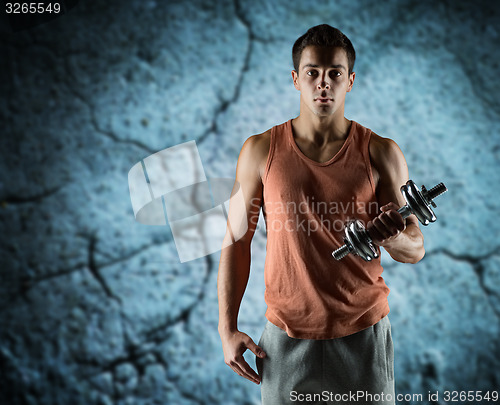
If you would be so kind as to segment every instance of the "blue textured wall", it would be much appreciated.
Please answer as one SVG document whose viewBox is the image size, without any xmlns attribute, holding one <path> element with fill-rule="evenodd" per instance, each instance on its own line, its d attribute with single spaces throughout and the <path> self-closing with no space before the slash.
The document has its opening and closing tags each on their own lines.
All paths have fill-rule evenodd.
<svg viewBox="0 0 500 405">
<path fill-rule="evenodd" d="M 354 91 L 347 96 L 346 116 L 397 142 L 407 157 L 411 177 L 419 184 L 445 182 L 450 192 L 438 201 L 438 222 L 423 230 L 428 254 L 418 265 L 402 265 L 383 257 L 385 279 L 390 287 L 391 319 L 395 344 L 397 392 L 426 394 L 434 390 L 500 390 L 500 264 L 499 247 L 500 71 L 499 2 L 463 1 L 271 1 L 265 0 L 183 1 L 82 1 L 65 16 L 29 30 L 10 32 L 7 26 L 1 30 L 0 98 L 0 404 L 258 404 L 260 389 L 232 372 L 224 363 L 217 328 L 216 274 L 219 254 L 180 264 L 169 227 L 148 227 L 134 221 L 126 174 L 135 163 L 155 152 L 188 140 L 196 140 L 208 177 L 233 177 L 237 155 L 245 139 L 299 114 L 299 95 L 291 82 L 291 46 L 310 26 L 326 22 L 341 29 L 351 38 L 358 55 Z M 257 341 L 264 325 L 263 278 L 265 232 L 260 228 L 255 237 L 251 279 L 241 308 L 240 327 Z"/>
</svg>

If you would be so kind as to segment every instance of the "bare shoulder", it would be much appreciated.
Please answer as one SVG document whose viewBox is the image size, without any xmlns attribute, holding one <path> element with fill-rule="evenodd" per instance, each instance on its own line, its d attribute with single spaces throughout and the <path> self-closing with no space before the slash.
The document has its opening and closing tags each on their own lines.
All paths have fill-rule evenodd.
<svg viewBox="0 0 500 405">
<path fill-rule="evenodd" d="M 261 177 L 264 171 L 270 147 L 271 129 L 270 129 L 262 133 L 250 136 L 245 142 L 242 148 L 239 159 L 239 164 L 243 163 L 247 166 L 251 165 L 256 169 Z"/>
<path fill-rule="evenodd" d="M 252 152 L 258 154 L 265 154 L 269 151 L 271 128 L 263 133 L 250 136 L 244 143 L 243 148 L 251 149 Z"/>
<path fill-rule="evenodd" d="M 379 172 L 383 172 L 390 168 L 398 168 L 402 165 L 406 166 L 405 158 L 401 150 L 395 141 L 389 138 L 385 138 L 373 133 L 372 134 L 370 139 L 369 150 L 370 156 L 372 163 Z"/>
</svg>

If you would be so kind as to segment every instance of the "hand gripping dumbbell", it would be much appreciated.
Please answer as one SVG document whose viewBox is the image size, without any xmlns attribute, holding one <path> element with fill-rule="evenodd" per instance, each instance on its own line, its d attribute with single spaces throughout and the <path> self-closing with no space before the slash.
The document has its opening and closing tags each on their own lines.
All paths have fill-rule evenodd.
<svg viewBox="0 0 500 405">
<path fill-rule="evenodd" d="M 413 213 L 421 223 L 426 226 L 430 223 L 436 221 L 436 217 L 431 207 L 437 207 L 433 200 L 448 190 L 442 182 L 429 190 L 422 186 L 421 192 L 412 180 L 408 180 L 405 186 L 404 184 L 400 189 L 406 202 L 398 211 L 404 219 Z M 344 245 L 337 249 L 332 254 L 336 260 L 340 260 L 350 253 L 357 255 L 366 261 L 370 261 L 378 256 L 377 250 L 372 240 L 362 222 L 358 220 L 354 220 L 347 224 L 345 230 Z"/>
</svg>

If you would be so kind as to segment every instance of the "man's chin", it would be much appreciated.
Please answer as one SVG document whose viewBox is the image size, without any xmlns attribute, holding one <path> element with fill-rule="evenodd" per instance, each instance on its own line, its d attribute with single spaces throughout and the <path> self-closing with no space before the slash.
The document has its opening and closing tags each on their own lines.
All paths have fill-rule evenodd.
<svg viewBox="0 0 500 405">
<path fill-rule="evenodd" d="M 320 109 L 315 109 L 315 114 L 316 116 L 327 117 L 334 115 L 334 110 L 331 108 L 318 108 Z"/>
</svg>

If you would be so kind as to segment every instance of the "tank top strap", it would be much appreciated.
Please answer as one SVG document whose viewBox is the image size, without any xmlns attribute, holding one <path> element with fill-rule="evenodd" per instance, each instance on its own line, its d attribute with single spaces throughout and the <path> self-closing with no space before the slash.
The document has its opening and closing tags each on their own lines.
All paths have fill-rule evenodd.
<svg viewBox="0 0 500 405">
<path fill-rule="evenodd" d="M 286 134 L 287 130 L 291 130 L 291 119 L 281 124 L 273 127 L 272 126 L 270 133 L 270 145 L 263 178 L 263 184 L 265 184 L 268 178 L 269 170 L 276 152 L 276 150 L 281 151 L 289 147 Z"/>
<path fill-rule="evenodd" d="M 360 150 L 364 151 L 367 150 L 371 135 L 372 131 L 370 129 L 363 126 L 354 121 L 352 121 L 352 125 L 356 125 L 356 131 L 354 131 L 354 142 L 358 145 L 359 145 Z"/>
<path fill-rule="evenodd" d="M 372 134 L 372 130 L 361 125 L 354 121 L 352 121 L 352 125 L 356 125 L 357 127 L 354 133 L 353 145 L 355 145 L 356 152 L 361 154 L 365 165 L 368 176 L 369 181 L 373 192 L 375 193 L 375 188 L 376 188 L 374 183 L 371 165 L 371 160 L 369 152 L 369 146 Z"/>
</svg>

